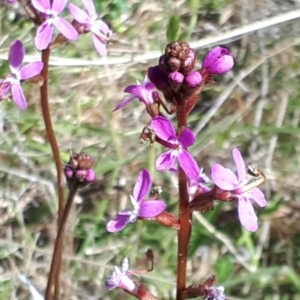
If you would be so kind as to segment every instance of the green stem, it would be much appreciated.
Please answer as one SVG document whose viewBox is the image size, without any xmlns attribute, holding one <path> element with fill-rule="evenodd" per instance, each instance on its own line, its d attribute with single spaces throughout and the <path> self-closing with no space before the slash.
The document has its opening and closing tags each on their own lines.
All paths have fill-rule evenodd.
<svg viewBox="0 0 300 300">
<path fill-rule="evenodd" d="M 61 252 L 63 245 L 63 240 L 65 228 L 67 221 L 68 217 L 72 207 L 73 201 L 78 190 L 78 188 L 75 188 L 70 190 L 66 205 L 62 216 L 57 235 L 55 243 L 51 265 L 47 286 L 45 294 L 45 300 L 50 300 L 51 298 L 51 289 L 54 281 L 57 277 L 58 276 L 57 271 L 58 267 L 60 267 L 61 263 Z M 56 291 L 55 296 L 55 298 L 59 299 L 59 296 Z"/>
</svg>

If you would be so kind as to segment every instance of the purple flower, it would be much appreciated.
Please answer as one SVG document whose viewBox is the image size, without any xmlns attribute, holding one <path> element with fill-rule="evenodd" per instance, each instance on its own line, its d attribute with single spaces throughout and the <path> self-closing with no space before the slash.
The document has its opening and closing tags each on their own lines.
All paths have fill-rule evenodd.
<svg viewBox="0 0 300 300">
<path fill-rule="evenodd" d="M 27 107 L 27 102 L 21 86 L 21 81 L 29 79 L 39 74 L 43 67 L 43 62 L 33 62 L 21 67 L 25 53 L 25 49 L 21 41 L 17 40 L 11 44 L 9 55 L 9 65 L 11 73 L 4 79 L 0 80 L 0 99 L 7 97 L 10 89 L 12 96 L 13 100 L 18 107 L 24 111 Z"/>
<path fill-rule="evenodd" d="M 203 61 L 201 73 L 204 74 L 212 75 L 217 74 L 221 74 L 225 73 L 229 71 L 233 68 L 234 62 L 232 55 L 229 53 L 228 49 L 220 47 L 221 46 L 216 46 L 207 53 Z"/>
<path fill-rule="evenodd" d="M 101 20 L 98 19 L 98 15 L 96 12 L 94 4 L 92 0 L 82 0 L 83 3 L 87 11 L 87 13 L 72 3 L 69 4 L 69 8 L 70 12 L 75 20 L 80 24 L 84 25 L 84 32 L 92 31 L 93 35 L 92 37 L 94 46 L 97 51 L 101 56 L 107 56 L 106 42 L 111 32 L 107 24 Z"/>
<path fill-rule="evenodd" d="M 199 169 L 198 167 L 198 178 L 197 180 L 193 179 L 189 179 L 188 182 L 188 192 L 190 201 L 193 200 L 194 196 L 198 193 L 203 193 L 207 192 L 211 190 L 207 185 L 210 181 L 206 174 L 203 172 L 203 168 Z"/>
<path fill-rule="evenodd" d="M 226 289 L 222 286 L 217 287 L 213 286 L 207 290 L 207 298 L 206 296 L 205 300 L 226 300 L 226 295 L 224 294 L 225 290 Z"/>
<path fill-rule="evenodd" d="M 145 169 L 140 172 L 136 183 L 133 190 L 133 195 L 130 195 L 131 205 L 132 203 L 133 209 L 131 210 L 123 210 L 118 213 L 116 217 L 107 224 L 107 231 L 112 232 L 116 232 L 120 231 L 125 228 L 128 223 L 135 223 L 138 218 L 148 219 L 153 218 L 163 212 L 167 205 L 161 200 L 149 200 L 145 201 L 146 197 L 150 191 L 152 183 L 152 179 L 150 174 L 148 170 Z"/>
<path fill-rule="evenodd" d="M 114 266 L 114 270 L 111 274 L 107 279 L 105 283 L 106 289 L 111 290 L 118 287 L 128 291 L 134 294 L 136 291 L 137 287 L 135 283 L 130 279 L 129 274 L 130 276 L 129 267 L 129 261 L 127 257 L 123 259 L 121 266 L 121 268 Z"/>
<path fill-rule="evenodd" d="M 214 164 L 211 169 L 211 176 L 214 183 L 221 189 L 225 191 L 230 191 L 233 198 L 236 198 L 238 201 L 238 213 L 241 224 L 249 231 L 256 231 L 258 228 L 257 216 L 256 215 L 250 199 L 254 200 L 261 208 L 267 205 L 265 197 L 261 190 L 257 188 L 255 184 L 248 184 L 251 178 L 247 172 L 245 163 L 241 155 L 240 151 L 236 148 L 232 149 L 232 154 L 237 170 L 237 175 L 229 169 L 225 168 L 219 164 Z"/>
<path fill-rule="evenodd" d="M 114 110 L 115 111 L 121 108 L 122 108 L 134 99 L 137 98 L 146 105 L 146 107 L 154 103 L 153 94 L 155 87 L 153 83 L 149 81 L 145 78 L 143 84 L 139 84 L 138 80 L 136 85 L 131 85 L 125 88 L 124 92 L 132 94 L 131 96 L 124 99 Z"/>
<path fill-rule="evenodd" d="M 167 170 L 172 170 L 175 162 L 177 159 L 180 166 L 183 170 L 189 179 L 193 179 L 197 181 L 199 177 L 199 168 L 196 161 L 186 149 L 188 147 L 194 144 L 195 140 L 195 137 L 190 129 L 185 128 L 177 138 L 176 131 L 172 123 L 168 119 L 164 117 L 159 116 L 151 119 L 151 126 L 156 136 L 160 138 L 169 149 L 158 157 L 156 161 L 156 169 L 160 171 Z"/>
<path fill-rule="evenodd" d="M 45 21 L 38 27 L 35 38 L 35 45 L 38 50 L 42 50 L 46 49 L 49 45 L 52 39 L 54 27 L 55 26 L 61 33 L 64 36 L 69 40 L 75 40 L 78 38 L 78 34 L 75 28 L 67 21 L 57 16 L 63 11 L 66 5 L 67 0 L 53 0 L 52 5 L 50 0 L 32 0 L 31 2 L 34 7 L 39 11 L 40 11 L 45 19 Z"/>
</svg>

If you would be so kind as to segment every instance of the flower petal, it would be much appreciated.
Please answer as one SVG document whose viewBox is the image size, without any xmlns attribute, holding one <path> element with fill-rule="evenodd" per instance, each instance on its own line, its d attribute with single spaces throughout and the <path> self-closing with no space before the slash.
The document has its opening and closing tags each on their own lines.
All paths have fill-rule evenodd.
<svg viewBox="0 0 300 300">
<path fill-rule="evenodd" d="M 23 110 L 27 109 L 27 102 L 24 93 L 20 84 L 21 83 L 16 83 L 12 85 L 11 90 L 13 100 L 18 107 Z"/>
<path fill-rule="evenodd" d="M 50 0 L 31 0 L 31 4 L 39 11 L 45 13 L 50 10 Z"/>
<path fill-rule="evenodd" d="M 122 108 L 137 97 L 133 96 L 130 96 L 132 97 L 126 98 L 122 101 L 121 102 L 113 111 L 115 111 Z"/>
<path fill-rule="evenodd" d="M 237 170 L 238 180 L 241 182 L 247 177 L 246 166 L 243 158 L 241 154 L 241 153 L 238 148 L 234 148 L 232 151 L 232 156 L 236 166 Z"/>
<path fill-rule="evenodd" d="M 144 169 L 140 171 L 140 172 L 133 190 L 133 194 L 134 200 L 135 198 L 137 202 L 141 202 L 146 196 L 150 191 L 152 183 L 152 180 L 151 175 L 149 171 L 145 169 Z"/>
<path fill-rule="evenodd" d="M 193 133 L 189 128 L 185 128 L 178 138 L 179 142 L 181 143 L 184 148 L 186 148 L 194 144 L 195 140 L 195 137 Z"/>
<path fill-rule="evenodd" d="M 155 165 L 157 170 L 159 171 L 163 171 L 168 170 L 172 168 L 175 162 L 176 158 L 176 157 L 172 155 L 172 151 L 170 149 L 169 151 L 162 153 L 157 159 Z"/>
<path fill-rule="evenodd" d="M 198 165 L 196 161 L 193 157 L 187 150 L 183 150 L 183 152 L 179 154 L 178 158 L 178 162 L 181 167 L 189 179 L 198 180 L 199 178 L 199 169 Z"/>
<path fill-rule="evenodd" d="M 41 62 L 37 61 L 37 62 L 30 63 L 21 68 L 20 73 L 20 78 L 21 80 L 25 80 L 33 77 L 41 73 L 41 72 L 43 68 L 43 62 Z"/>
<path fill-rule="evenodd" d="M 71 14 L 76 21 L 83 24 L 89 24 L 90 22 L 90 18 L 88 14 L 84 11 L 72 3 L 70 3 L 69 6 L 68 5 Z"/>
<path fill-rule="evenodd" d="M 6 97 L 8 93 L 10 88 L 11 88 L 11 84 L 9 82 L 5 82 L 2 80 L 0 80 L 0 100 L 1 100 Z"/>
<path fill-rule="evenodd" d="M 260 207 L 265 207 L 267 204 L 267 202 L 263 193 L 259 188 L 255 188 L 249 191 L 248 191 L 247 195 L 249 195 L 249 198 L 254 200 Z"/>
<path fill-rule="evenodd" d="M 96 15 L 97 15 L 96 10 L 94 4 L 92 0 L 82 0 L 83 3 L 90 17 L 92 17 Z"/>
<path fill-rule="evenodd" d="M 38 50 L 42 50 L 46 49 L 49 45 L 51 41 L 53 33 L 53 25 L 47 22 L 45 22 L 39 26 L 36 33 L 35 40 L 35 45 Z"/>
<path fill-rule="evenodd" d="M 131 85 L 127 86 L 124 90 L 124 92 L 132 94 L 138 97 L 142 96 L 141 95 L 142 85 L 138 84 L 139 85 Z"/>
<path fill-rule="evenodd" d="M 218 164 L 214 164 L 211 168 L 211 177 L 214 183 L 220 188 L 226 191 L 234 190 L 236 185 L 238 184 L 237 178 L 235 174 L 229 169 L 223 167 L 222 165 Z"/>
<path fill-rule="evenodd" d="M 9 58 L 9 64 L 15 69 L 19 69 L 23 61 L 23 60 L 25 53 L 25 48 L 20 40 L 17 40 L 13 42 L 10 47 Z"/>
<path fill-rule="evenodd" d="M 158 215 L 165 210 L 166 206 L 165 202 L 161 200 L 146 200 L 148 201 L 143 201 L 141 204 L 139 213 L 139 217 L 146 218 L 152 218 Z"/>
<path fill-rule="evenodd" d="M 65 7 L 68 0 L 53 0 L 52 3 L 52 12 L 56 14 L 57 15 L 61 13 Z"/>
<path fill-rule="evenodd" d="M 97 35 L 93 34 L 92 36 L 93 44 L 98 53 L 102 56 L 107 56 L 107 52 L 106 43 L 101 40 Z"/>
<path fill-rule="evenodd" d="M 61 33 L 63 35 L 68 39 L 71 40 L 76 40 L 78 37 L 78 33 L 76 29 L 67 21 L 59 17 L 55 18 L 54 24 L 56 27 Z"/>
<path fill-rule="evenodd" d="M 151 126 L 154 131 L 156 135 L 164 141 L 168 141 L 173 138 L 176 138 L 176 134 L 175 129 L 173 125 L 170 120 L 164 117 L 159 116 L 154 118 L 151 121 Z"/>
<path fill-rule="evenodd" d="M 117 215 L 113 220 L 109 221 L 106 227 L 107 231 L 110 232 L 118 232 L 125 228 L 129 221 L 130 217 L 130 215 L 126 214 L 122 214 L 122 212 L 121 212 L 117 214 Z"/>
<path fill-rule="evenodd" d="M 258 220 L 253 207 L 249 199 L 243 197 L 239 197 L 238 202 L 238 213 L 240 221 L 242 225 L 245 229 L 249 231 L 254 232 L 258 229 Z"/>
</svg>

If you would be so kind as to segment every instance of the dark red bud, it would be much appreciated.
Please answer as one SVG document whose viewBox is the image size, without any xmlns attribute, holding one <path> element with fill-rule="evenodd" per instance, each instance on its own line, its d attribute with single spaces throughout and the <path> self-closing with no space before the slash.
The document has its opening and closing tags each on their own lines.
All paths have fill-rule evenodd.
<svg viewBox="0 0 300 300">
<path fill-rule="evenodd" d="M 166 46 L 165 51 L 165 55 L 168 57 L 178 57 L 178 53 L 179 54 L 181 50 L 181 46 L 179 42 L 175 41 L 173 42 L 172 42 Z"/>
<path fill-rule="evenodd" d="M 159 59 L 159 67 L 163 72 L 168 73 L 171 71 L 169 66 L 168 63 L 168 58 L 164 55 L 162 55 Z"/>
<path fill-rule="evenodd" d="M 178 58 L 172 57 L 168 60 L 168 65 L 170 70 L 173 71 L 177 71 L 179 70 L 181 65 L 181 61 Z"/>
<path fill-rule="evenodd" d="M 178 53 L 178 57 L 181 61 L 182 60 L 186 59 L 190 51 L 190 49 L 189 44 L 185 42 L 181 42 L 180 44 L 181 48 L 181 50 L 179 54 Z"/>
<path fill-rule="evenodd" d="M 173 214 L 163 211 L 165 212 L 163 212 L 154 218 L 156 222 L 157 222 L 162 225 L 166 227 L 170 227 L 174 229 L 179 230 L 180 229 L 180 225 L 178 220 Z"/>
<path fill-rule="evenodd" d="M 181 65 L 181 69 L 184 74 L 186 74 L 193 70 L 195 65 L 196 59 L 196 55 L 194 50 L 190 48 L 188 56 L 183 60 Z"/>
</svg>

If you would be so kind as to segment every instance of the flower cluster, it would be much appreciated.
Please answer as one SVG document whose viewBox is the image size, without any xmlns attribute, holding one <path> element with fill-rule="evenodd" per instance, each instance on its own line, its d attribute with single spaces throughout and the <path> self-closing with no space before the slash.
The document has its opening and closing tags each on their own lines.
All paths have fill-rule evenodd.
<svg viewBox="0 0 300 300">
<path fill-rule="evenodd" d="M 32 4 L 36 10 L 40 12 L 43 23 L 38 27 L 35 38 L 35 45 L 38 50 L 44 50 L 49 46 L 52 40 L 54 30 L 54 26 L 67 40 L 75 41 L 78 37 L 78 34 L 92 32 L 93 36 L 93 45 L 100 55 L 107 56 L 106 43 L 109 39 L 110 34 L 110 30 L 106 23 L 99 19 L 92 0 L 83 0 L 83 3 L 87 11 L 87 13 L 74 4 L 70 3 L 69 8 L 71 14 L 74 20 L 72 24 L 59 16 L 66 6 L 68 0 L 52 0 L 54 1 L 46 0 L 32 0 Z"/>
<path fill-rule="evenodd" d="M 192 130 L 188 127 L 183 115 L 188 116 L 198 100 L 198 96 L 203 87 L 213 81 L 213 76 L 223 74 L 231 70 L 234 64 L 234 60 L 228 49 L 218 46 L 209 51 L 204 58 L 200 70 L 195 70 L 196 55 L 194 50 L 186 43 L 172 42 L 167 46 L 164 54 L 160 57 L 158 65 L 148 68 L 148 76 L 150 81 L 146 78 L 142 84 L 138 83 L 127 87 L 124 91 L 131 94 L 124 99 L 114 110 L 118 110 L 124 107 L 133 100 L 137 99 L 145 105 L 147 111 L 151 118 L 149 123 L 143 130 L 139 140 L 145 145 L 152 146 L 155 142 L 160 144 L 167 149 L 157 157 L 155 164 L 156 170 L 173 172 L 179 176 L 183 173 L 186 177 L 186 188 L 188 195 L 188 205 L 190 212 L 197 210 L 204 211 L 213 208 L 215 200 L 236 202 L 238 209 L 238 216 L 243 227 L 249 231 L 256 231 L 258 227 L 258 221 L 252 204 L 252 200 L 262 207 L 267 205 L 264 195 L 257 187 L 265 181 L 265 176 L 258 168 L 246 165 L 239 150 L 234 147 L 232 154 L 237 170 L 237 176 L 233 171 L 215 163 L 211 168 L 211 178 L 207 177 L 188 149 L 194 145 L 196 138 Z M 166 205 L 160 204 L 160 211 L 154 210 L 159 204 L 155 201 L 150 205 L 146 205 L 149 201 L 143 201 L 150 188 L 149 173 L 144 169 L 140 174 L 134 189 L 134 195 L 130 196 L 133 209 L 119 212 L 115 219 L 107 223 L 107 231 L 114 232 L 121 230 L 129 223 L 133 223 L 138 219 L 157 218 L 165 213 Z M 224 287 L 214 287 L 214 278 L 203 285 L 192 285 L 185 291 L 191 295 L 204 297 L 211 300 L 225 300 Z M 123 280 L 128 273 L 117 269 L 111 276 L 121 285 L 113 284 L 124 289 Z M 162 107 L 169 114 L 177 112 L 178 129 L 165 115 L 161 109 Z M 159 92 L 162 92 L 165 101 L 171 106 L 171 111 L 167 108 L 166 104 L 160 97 Z M 169 226 L 177 229 L 180 228 L 180 222 L 176 226 Z M 136 191 L 141 191 L 146 180 L 145 189 L 142 193 Z M 153 211 L 157 212 L 157 216 L 153 215 Z M 177 224 L 172 218 L 172 224 Z"/>
<path fill-rule="evenodd" d="M 65 165 L 64 170 L 67 182 L 70 188 L 77 187 L 79 188 L 91 183 L 95 180 L 96 176 L 96 174 L 92 167 L 93 167 L 93 161 L 92 157 L 88 154 L 84 152 L 82 152 L 77 154 L 77 153 L 72 154 L 70 158 L 68 163 Z"/>
<path fill-rule="evenodd" d="M 91 32 L 94 46 L 98 53 L 102 56 L 106 56 L 107 52 L 106 45 L 109 40 L 111 32 L 107 24 L 101 20 L 96 12 L 94 4 L 92 0 L 82 0 L 87 12 L 84 11 L 72 3 L 69 4 L 69 9 L 73 19 L 72 24 L 60 16 L 67 4 L 67 0 L 32 0 L 31 4 L 39 13 L 41 24 L 38 26 L 34 40 L 37 50 L 45 50 L 51 45 L 52 41 L 55 27 L 60 33 L 63 39 L 56 39 L 64 42 L 69 40 L 73 41 L 77 39 L 79 34 L 85 34 Z M 21 86 L 21 82 L 27 81 L 40 74 L 43 68 L 43 63 L 38 61 L 29 64 L 22 67 L 22 63 L 25 55 L 25 48 L 21 41 L 17 40 L 11 44 L 8 61 L 11 73 L 7 75 L 4 79 L 0 79 L 0 100 L 12 98 L 18 107 L 23 110 L 27 109 L 28 104 Z M 17 2 L 12 0 L 6 0 L 10 4 Z"/>
</svg>

